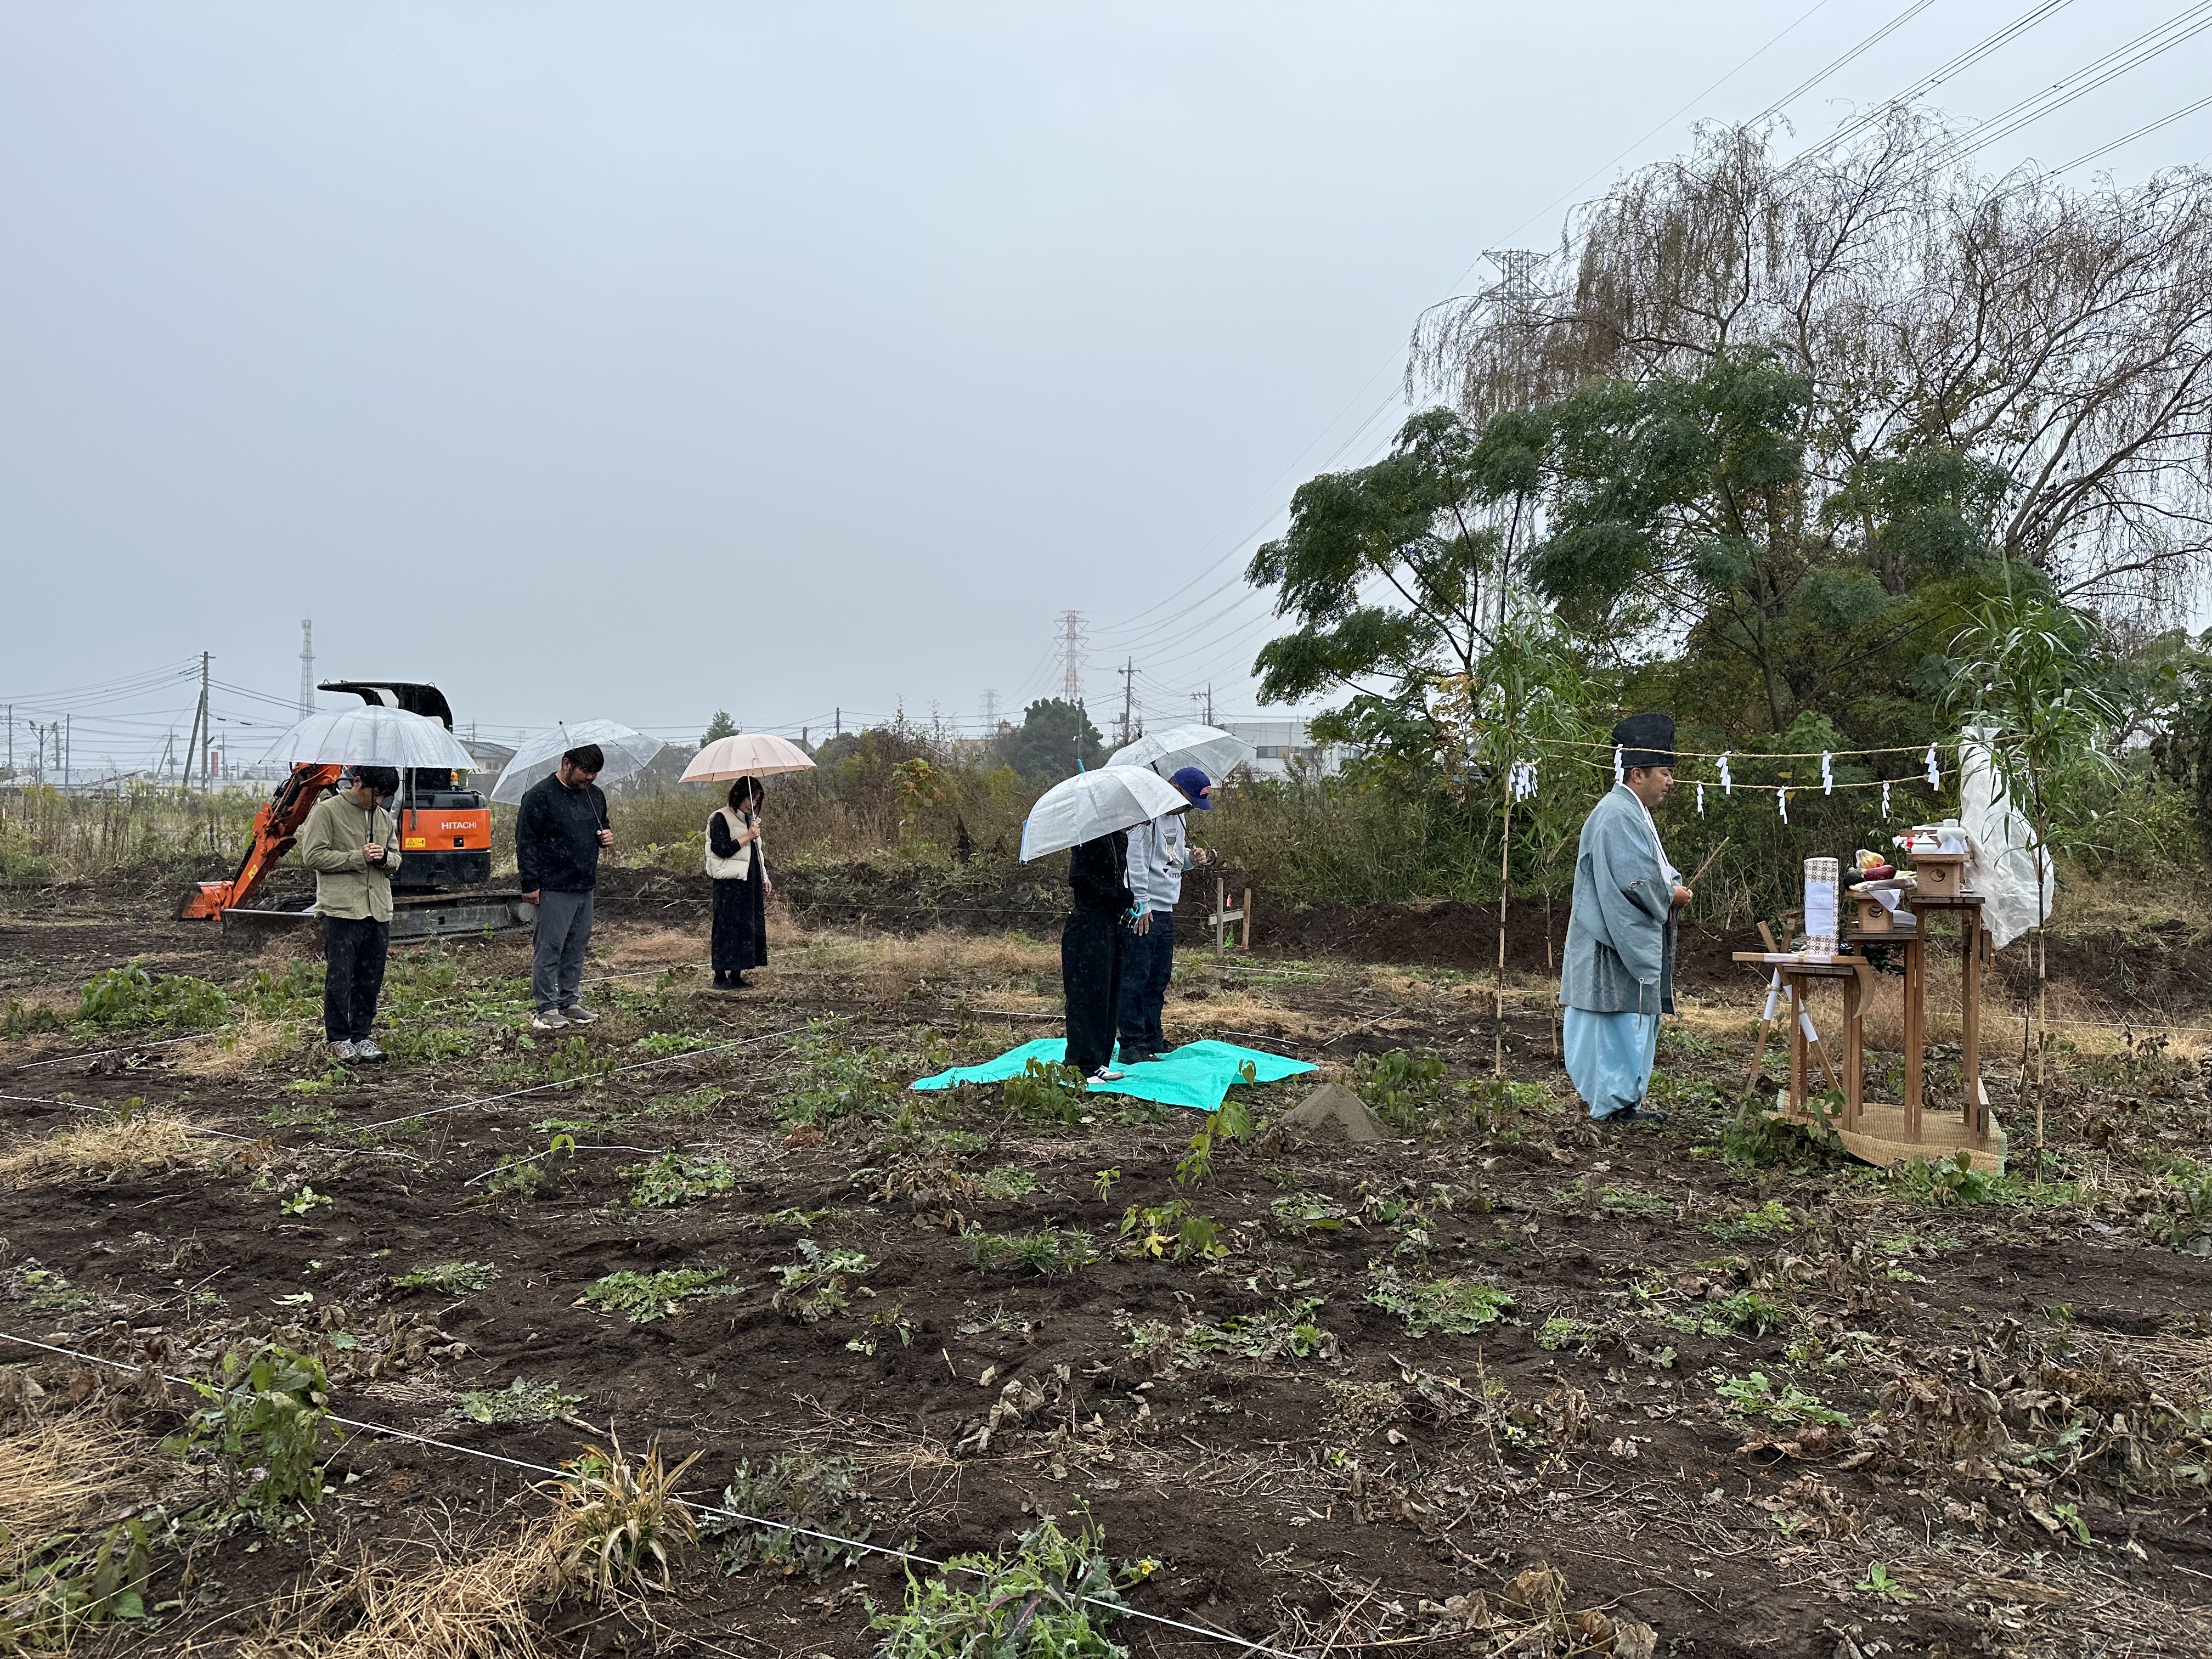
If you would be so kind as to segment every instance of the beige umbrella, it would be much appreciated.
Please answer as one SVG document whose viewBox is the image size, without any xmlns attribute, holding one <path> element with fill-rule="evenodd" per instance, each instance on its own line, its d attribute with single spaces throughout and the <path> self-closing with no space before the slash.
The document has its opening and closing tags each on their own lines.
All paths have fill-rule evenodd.
<svg viewBox="0 0 2212 1659">
<path fill-rule="evenodd" d="M 743 733 L 719 738 L 701 750 L 684 770 L 680 781 L 722 781 L 749 776 L 758 777 L 813 769 L 816 763 L 797 744 L 786 738 L 769 733 Z"/>
</svg>

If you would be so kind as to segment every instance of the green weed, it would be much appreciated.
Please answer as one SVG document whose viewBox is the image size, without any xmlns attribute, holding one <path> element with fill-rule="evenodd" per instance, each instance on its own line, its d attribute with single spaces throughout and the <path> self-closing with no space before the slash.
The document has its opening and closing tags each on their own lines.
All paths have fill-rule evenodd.
<svg viewBox="0 0 2212 1659">
<path fill-rule="evenodd" d="M 825 1247 L 811 1237 L 799 1241 L 797 1261 L 774 1268 L 781 1284 L 772 1297 L 772 1306 L 788 1317 L 809 1325 L 850 1309 L 848 1281 L 866 1276 L 877 1265 L 861 1251 L 846 1247 Z"/>
<path fill-rule="evenodd" d="M 725 1268 L 684 1269 L 642 1273 L 625 1270 L 605 1276 L 586 1289 L 580 1300 L 604 1311 L 624 1315 L 634 1323 L 647 1323 L 680 1315 L 687 1300 L 702 1297 L 736 1294 L 736 1288 L 714 1288 L 726 1275 Z"/>
<path fill-rule="evenodd" d="M 1722 1132 L 1720 1145 L 1724 1162 L 1738 1168 L 1771 1168 L 1807 1172 L 1837 1166 L 1849 1158 L 1826 1115 L 1807 1126 L 1774 1115 L 1755 1102 L 1747 1102 Z"/>
<path fill-rule="evenodd" d="M 787 1129 L 804 1126 L 823 1130 L 842 1119 L 880 1116 L 898 1091 L 902 1058 L 877 1045 L 858 1049 L 842 1039 L 842 1020 L 817 1020 L 810 1024 L 805 1033 L 793 1045 L 791 1056 L 803 1072 L 805 1082 L 783 1097 L 778 1105 L 779 1118 Z"/>
<path fill-rule="evenodd" d="M 191 1385 L 204 1404 L 167 1444 L 175 1455 L 211 1456 L 222 1482 L 228 1504 L 265 1526 L 276 1527 L 315 1506 L 327 1492 L 319 1457 L 321 1429 L 330 1400 L 329 1381 L 319 1359 L 280 1346 L 265 1345 L 249 1356 L 236 1351 L 225 1352 L 217 1382 L 195 1382 Z"/>
<path fill-rule="evenodd" d="M 1413 1336 L 1420 1337 L 1437 1330 L 1448 1334 L 1469 1334 L 1512 1313 L 1516 1305 L 1510 1292 L 1479 1281 L 1446 1276 L 1424 1280 L 1407 1278 L 1394 1265 L 1377 1263 L 1370 1267 L 1370 1285 L 1364 1300 L 1397 1316 Z"/>
<path fill-rule="evenodd" d="M 1331 1231 L 1342 1230 L 1351 1218 L 1346 1206 L 1323 1195 L 1302 1191 L 1273 1200 L 1270 1208 L 1278 1224 L 1288 1232 Z"/>
<path fill-rule="evenodd" d="M 1324 1299 L 1305 1297 L 1275 1308 L 1198 1324 L 1182 1340 L 1193 1352 L 1224 1353 L 1255 1361 L 1320 1358 L 1334 1359 L 1339 1352 L 1336 1338 L 1320 1324 L 1316 1316 Z"/>
<path fill-rule="evenodd" d="M 1074 1067 L 1032 1057 L 1026 1063 L 1023 1073 L 1006 1080 L 1000 1097 L 1008 1109 L 1028 1120 L 1077 1123 L 1087 1108 L 1087 1079 Z"/>
<path fill-rule="evenodd" d="M 497 1269 L 487 1262 L 453 1261 L 427 1265 L 392 1277 L 390 1282 L 398 1290 L 428 1289 L 449 1297 L 484 1291 L 501 1276 Z"/>
<path fill-rule="evenodd" d="M 1010 1199 L 1026 1196 L 1035 1193 L 1039 1186 L 1036 1176 L 1029 1170 L 1018 1165 L 1008 1164 L 994 1168 L 976 1178 L 975 1189 L 980 1196 L 996 1199 Z"/>
<path fill-rule="evenodd" d="M 152 1533 L 146 1519 L 134 1516 L 110 1527 L 95 1544 L 85 1534 L 65 1534 L 30 1554 L 12 1582 L 0 1583 L 0 1653 L 72 1650 L 82 1634 L 113 1621 L 137 1622 L 149 1616 L 143 1592 L 151 1574 Z"/>
<path fill-rule="evenodd" d="M 220 1024 L 229 1016 L 229 1002 L 221 988 L 207 981 L 183 975 L 149 975 L 143 968 L 134 963 L 104 971 L 86 984 L 82 991 L 79 1019 L 106 1028 L 163 1027 L 203 1029 Z"/>
<path fill-rule="evenodd" d="M 1757 1209 L 1747 1211 L 1729 1221 L 1711 1224 L 1705 1230 L 1717 1238 L 1733 1242 L 1765 1241 L 1794 1231 L 1797 1224 L 1778 1200 L 1770 1199 Z"/>
<path fill-rule="evenodd" d="M 1072 1273 L 1099 1259 L 1094 1240 L 1081 1231 L 1049 1229 L 1032 1234 L 1007 1236 L 981 1234 L 970 1239 L 975 1263 L 988 1271 L 1024 1267 L 1043 1275 Z"/>
<path fill-rule="evenodd" d="M 518 1376 L 505 1389 L 465 1391 L 456 1398 L 456 1409 L 465 1419 L 482 1424 L 540 1423 L 558 1419 L 584 1402 L 582 1395 L 568 1394 L 554 1382 L 531 1383 Z"/>
<path fill-rule="evenodd" d="M 770 1460 L 756 1472 L 750 1462 L 741 1462 L 721 1496 L 721 1507 L 738 1514 L 702 1517 L 701 1536 L 719 1541 L 716 1558 L 725 1574 L 736 1576 L 764 1567 L 782 1575 L 802 1573 L 818 1584 L 833 1571 L 856 1566 L 866 1553 L 856 1547 L 869 1540 L 872 1528 L 861 1507 L 870 1495 L 860 1488 L 857 1466 L 851 1459 L 802 1452 Z M 827 1533 L 851 1542 L 839 1545 L 809 1534 Z"/>
<path fill-rule="evenodd" d="M 1120 1590 L 1157 1569 L 1148 1561 L 1115 1571 L 1105 1557 L 1103 1534 L 1087 1526 L 1075 1540 L 1066 1538 L 1049 1516 L 1023 1534 L 1011 1557 L 975 1553 L 953 1557 L 945 1575 L 921 1582 L 909 1574 L 904 1607 L 875 1613 L 870 1627 L 882 1633 L 882 1659 L 1126 1659 L 1128 1649 L 1104 1636 L 1099 1627 L 1126 1609 Z"/>
<path fill-rule="evenodd" d="M 1137 1253 L 1156 1259 L 1212 1261 L 1227 1256 L 1231 1252 L 1217 1223 L 1193 1208 L 1186 1200 L 1178 1199 L 1161 1206 L 1128 1206 L 1120 1225 L 1120 1233 Z"/>
<path fill-rule="evenodd" d="M 618 1176 L 630 1182 L 629 1204 L 642 1207 L 671 1207 L 729 1192 L 735 1184 L 735 1172 L 726 1160 L 691 1158 L 672 1150 L 652 1163 L 623 1166 L 616 1170 Z"/>
<path fill-rule="evenodd" d="M 1803 1391 L 1792 1382 L 1778 1393 L 1764 1373 L 1754 1371 L 1740 1379 L 1717 1369 L 1710 1373 L 1717 1395 L 1729 1408 L 1744 1416 L 1760 1418 L 1790 1426 L 1813 1424 L 1843 1425 L 1850 1421 L 1848 1415 L 1828 1407 L 1817 1396 Z"/>
</svg>

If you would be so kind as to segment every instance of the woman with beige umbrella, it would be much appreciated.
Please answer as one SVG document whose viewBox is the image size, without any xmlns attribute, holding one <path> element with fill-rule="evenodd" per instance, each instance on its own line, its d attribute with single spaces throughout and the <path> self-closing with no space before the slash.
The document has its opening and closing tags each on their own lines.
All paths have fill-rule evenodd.
<svg viewBox="0 0 2212 1659">
<path fill-rule="evenodd" d="M 766 734 L 740 734 L 718 740 L 701 750 L 682 775 L 684 781 L 718 781 L 732 778 L 725 805 L 708 819 L 704 867 L 714 888 L 711 960 L 715 989 L 746 988 L 745 970 L 766 965 L 765 902 L 773 893 L 761 820 L 764 775 L 811 769 L 814 762 L 793 743 Z"/>
</svg>

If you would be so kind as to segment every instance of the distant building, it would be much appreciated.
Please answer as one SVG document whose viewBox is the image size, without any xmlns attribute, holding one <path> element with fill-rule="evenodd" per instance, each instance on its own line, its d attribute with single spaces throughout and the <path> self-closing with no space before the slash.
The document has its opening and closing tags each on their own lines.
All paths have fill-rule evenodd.
<svg viewBox="0 0 2212 1659">
<path fill-rule="evenodd" d="M 1307 775 L 1334 775 L 1340 771 L 1346 750 L 1340 744 L 1319 744 L 1311 738 L 1306 722 L 1297 719 L 1275 720 L 1221 720 L 1220 728 L 1253 745 L 1257 752 L 1246 769 L 1256 778 L 1283 779 L 1291 775 L 1293 760 Z"/>
</svg>

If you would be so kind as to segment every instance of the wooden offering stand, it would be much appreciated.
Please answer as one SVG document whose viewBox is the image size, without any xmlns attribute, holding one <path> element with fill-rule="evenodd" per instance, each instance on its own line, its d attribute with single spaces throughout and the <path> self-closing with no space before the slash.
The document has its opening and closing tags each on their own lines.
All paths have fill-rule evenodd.
<svg viewBox="0 0 2212 1659">
<path fill-rule="evenodd" d="M 1762 965 L 1781 978 L 1790 1036 L 1790 1079 L 1787 1100 L 1779 1115 L 1801 1123 L 1812 1121 L 1810 1069 L 1814 1048 L 1806 1035 L 1802 1012 L 1811 984 L 1827 978 L 1841 981 L 1844 999 L 1843 1065 L 1841 1078 L 1831 1077 L 1845 1098 L 1838 1129 L 1857 1131 L 1863 1099 L 1863 1015 L 1871 966 L 1863 957 L 1844 953 L 1826 957 L 1768 950 L 1731 953 L 1735 962 Z"/>
<path fill-rule="evenodd" d="M 1981 896 L 1960 891 L 1947 896 L 1923 895 L 1908 897 L 1887 928 L 1854 929 L 1844 935 L 1847 953 L 1824 958 L 1778 951 L 1733 953 L 1735 961 L 1764 965 L 1782 975 L 1792 997 L 1790 1090 L 1778 1115 L 1802 1124 L 1812 1121 L 1807 1042 L 1794 1005 L 1815 979 L 1840 979 L 1844 994 L 1842 1112 L 1830 1121 L 1847 1151 L 1863 1162 L 1887 1167 L 1919 1158 L 1941 1162 L 1963 1151 L 1978 1170 L 2002 1173 L 2008 1147 L 2004 1131 L 1990 1111 L 1979 1073 Z M 1948 911 L 1960 916 L 1963 949 L 1961 1073 L 1963 1109 L 1957 1114 L 1924 1110 L 1927 972 L 1924 942 L 1928 919 Z M 1905 964 L 1904 1098 L 1895 1103 L 1865 1099 L 1863 1013 L 1872 986 L 1870 965 L 1863 956 L 1848 953 L 1850 945 L 1862 942 L 1899 946 Z"/>
</svg>

